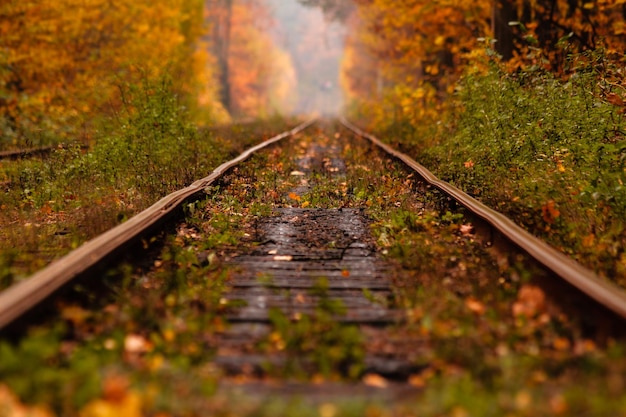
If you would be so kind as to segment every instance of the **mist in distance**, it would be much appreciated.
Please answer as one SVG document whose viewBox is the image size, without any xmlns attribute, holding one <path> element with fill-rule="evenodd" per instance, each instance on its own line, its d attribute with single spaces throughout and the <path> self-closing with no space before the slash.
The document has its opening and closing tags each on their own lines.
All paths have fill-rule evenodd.
<svg viewBox="0 0 626 417">
<path fill-rule="evenodd" d="M 296 0 L 265 0 L 268 6 L 268 10 L 273 20 L 270 31 L 276 45 L 290 55 L 296 76 L 296 87 L 294 93 L 294 114 L 319 114 L 333 116 L 340 114 L 343 108 L 344 100 L 340 85 L 340 72 L 346 29 L 343 24 L 326 20 L 320 8 L 303 6 Z"/>
</svg>

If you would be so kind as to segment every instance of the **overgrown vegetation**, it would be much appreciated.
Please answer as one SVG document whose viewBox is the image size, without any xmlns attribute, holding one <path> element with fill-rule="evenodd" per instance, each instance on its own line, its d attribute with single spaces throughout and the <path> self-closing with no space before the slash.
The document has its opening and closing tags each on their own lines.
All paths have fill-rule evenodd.
<svg viewBox="0 0 626 417">
<path fill-rule="evenodd" d="M 313 314 L 303 314 L 295 321 L 279 309 L 271 309 L 269 315 L 274 331 L 268 335 L 265 348 L 269 352 L 280 352 L 286 355 L 286 363 L 278 368 L 269 367 L 269 372 L 282 377 L 298 377 L 305 380 L 310 379 L 311 375 L 319 375 L 323 378 L 330 379 L 348 378 L 350 380 L 358 380 L 363 373 L 365 352 L 363 338 L 357 326 L 340 323 L 336 318 L 346 315 L 346 308 L 340 300 L 333 299 L 328 293 L 328 280 L 322 277 L 310 291 L 310 295 L 319 298 Z"/>
<path fill-rule="evenodd" d="M 421 161 L 438 176 L 454 184 L 496 209 L 505 213 L 533 233 L 544 238 L 566 253 L 622 286 L 626 286 L 626 268 L 624 222 L 626 215 L 626 189 L 623 182 L 626 157 L 622 67 L 601 50 L 583 54 L 571 56 L 567 64 L 571 74 L 564 80 L 536 67 L 511 74 L 492 56 L 477 62 L 476 68 L 483 67 L 485 71 L 471 71 L 459 82 L 455 95 L 445 104 L 432 104 L 431 110 L 426 109 L 419 122 L 401 114 L 381 134 Z"/>
<path fill-rule="evenodd" d="M 620 343 L 611 341 L 605 348 L 586 336 L 580 317 L 570 317 L 554 309 L 531 279 L 540 273 L 522 268 L 520 258 L 503 258 L 487 253 L 462 213 L 452 211 L 436 192 L 424 188 L 397 165 L 338 132 L 316 133 L 314 152 L 308 135 L 293 139 L 287 149 L 273 148 L 254 158 L 208 192 L 207 200 L 188 206 L 188 217 L 160 249 L 156 241 L 149 257 L 139 265 L 122 267 L 104 279 L 107 292 L 79 287 L 74 297 L 58 303 L 59 317 L 50 319 L 57 324 L 32 327 L 21 343 L 1 342 L 1 378 L 23 403 L 48 405 L 56 414 L 94 416 L 101 412 L 137 416 L 146 414 L 183 415 L 223 414 L 228 415 L 309 415 L 356 415 L 366 412 L 376 415 L 539 415 L 613 415 L 624 406 L 624 352 Z M 363 374 L 363 356 L 378 344 L 388 352 L 400 352 L 425 370 L 408 376 L 407 383 L 423 392 L 393 405 L 374 397 L 316 403 L 278 399 L 268 404 L 221 388 L 229 379 L 211 362 L 220 348 L 219 337 L 229 325 L 221 317 L 237 304 L 227 298 L 230 269 L 226 261 L 244 245 L 254 247 L 255 223 L 262 216 L 270 216 L 275 206 L 320 207 L 362 207 L 371 218 L 373 233 L 381 252 L 396 266 L 391 274 L 397 287 L 389 306 L 402 310 L 407 322 L 383 331 L 374 339 L 332 319 L 344 309 L 327 295 L 324 279 L 311 293 L 321 301 L 314 313 L 295 322 L 281 312 L 272 312 L 272 328 L 260 346 L 262 353 L 288 356 L 286 363 L 266 368 L 271 378 L 284 377 L 313 382 L 346 380 L 380 387 L 389 386 L 385 378 Z M 337 175 L 320 154 L 320 168 L 304 176 L 291 174 L 297 169 L 296 158 L 310 158 L 321 149 L 332 149 L 331 159 L 340 156 L 348 163 L 345 175 Z M 28 357 L 30 374 L 24 373 L 20 361 Z M 292 192 L 305 181 L 309 185 L 305 192 Z M 250 380 L 234 378 L 235 385 Z"/>
<path fill-rule="evenodd" d="M 0 162 L 0 177 L 4 182 L 5 191 L 0 198 L 0 220 L 4 226 L 0 232 L 2 247 L 2 283 L 3 287 L 38 269 L 90 238 L 127 219 L 167 194 L 209 174 L 215 167 L 253 142 L 261 140 L 285 127 L 287 122 L 277 120 L 274 126 L 257 124 L 237 127 L 235 134 L 224 131 L 206 129 L 200 130 L 191 123 L 190 118 L 175 92 L 174 84 L 167 75 L 157 80 L 143 78 L 141 85 L 120 85 L 124 104 L 119 113 L 102 125 L 97 143 L 85 153 L 80 147 L 58 148 L 49 157 Z"/>
</svg>

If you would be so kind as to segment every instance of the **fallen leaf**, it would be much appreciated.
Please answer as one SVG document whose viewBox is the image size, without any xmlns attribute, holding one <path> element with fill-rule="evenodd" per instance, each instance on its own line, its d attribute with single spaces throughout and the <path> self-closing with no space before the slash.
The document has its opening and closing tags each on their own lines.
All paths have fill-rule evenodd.
<svg viewBox="0 0 626 417">
<path fill-rule="evenodd" d="M 615 93 L 608 93 L 606 97 L 607 101 L 611 104 L 615 105 L 616 106 L 624 106 L 625 104 L 624 100 L 618 95 Z"/>
<path fill-rule="evenodd" d="M 30 407 L 21 403 L 16 395 L 12 392 L 4 385 L 0 385 L 0 415 L 4 416 L 45 417 L 52 417 L 53 415 L 51 412 L 41 407 Z"/>
<path fill-rule="evenodd" d="M 594 342 L 592 340 L 586 339 L 584 340 L 578 340 L 574 346 L 574 350 L 575 354 L 580 355 L 586 354 L 592 352 L 596 351 L 596 346 Z"/>
<path fill-rule="evenodd" d="M 68 306 L 61 309 L 61 314 L 62 318 L 73 323 L 75 325 L 79 325 L 85 322 L 85 321 L 89 316 L 89 311 L 85 310 L 78 306 Z"/>
<path fill-rule="evenodd" d="M 551 224 L 560 216 L 560 211 L 556 208 L 554 200 L 549 200 L 546 204 L 542 206 L 542 214 L 543 218 L 546 223 Z"/>
<path fill-rule="evenodd" d="M 138 394 L 133 392 L 128 392 L 120 401 L 112 402 L 101 399 L 93 400 L 86 405 L 79 413 L 80 417 L 117 417 L 121 416 L 128 417 L 142 417 L 141 404 L 141 400 Z"/>
<path fill-rule="evenodd" d="M 426 383 L 425 379 L 420 375 L 411 375 L 408 380 L 409 385 L 410 385 L 417 388 L 421 388 L 425 387 Z"/>
<path fill-rule="evenodd" d="M 119 402 L 123 401 L 130 387 L 130 383 L 127 377 L 123 375 L 113 374 L 108 376 L 103 380 L 102 397 L 103 399 L 109 402 Z"/>
<path fill-rule="evenodd" d="M 479 301 L 475 299 L 470 297 L 471 298 L 466 299 L 465 302 L 466 307 L 471 311 L 476 314 L 481 315 L 485 313 L 486 309 L 486 307 Z"/>
<path fill-rule="evenodd" d="M 383 377 L 377 374 L 369 373 L 370 374 L 366 374 L 363 378 L 363 383 L 368 386 L 379 388 L 387 388 L 388 386 L 388 381 Z"/>
<path fill-rule="evenodd" d="M 567 403 L 564 397 L 560 394 L 556 394 L 551 398 L 549 402 L 551 410 L 554 414 L 559 415 L 563 414 L 567 412 L 569 408 Z"/>
<path fill-rule="evenodd" d="M 532 403 L 532 397 L 530 393 L 526 390 L 522 390 L 517 393 L 515 397 L 515 403 L 518 410 L 527 410 Z"/>
<path fill-rule="evenodd" d="M 289 198 L 296 201 L 300 201 L 301 199 L 301 197 L 297 194 L 293 192 L 290 192 L 288 195 Z"/>
<path fill-rule="evenodd" d="M 594 246 L 595 242 L 595 236 L 594 234 L 590 234 L 583 238 L 582 244 L 584 248 L 590 248 Z"/>
<path fill-rule="evenodd" d="M 293 171 L 289 174 L 292 176 L 305 176 L 306 174 L 304 172 L 298 171 Z"/>
<path fill-rule="evenodd" d="M 470 224 L 462 224 L 459 229 L 461 234 L 464 236 L 467 236 L 473 234 L 474 229 L 472 225 Z"/>
<path fill-rule="evenodd" d="M 337 414 L 337 408 L 334 404 L 328 403 L 323 403 L 319 408 L 319 413 L 320 417 L 335 417 Z"/>
<path fill-rule="evenodd" d="M 345 269 L 341 272 L 342 277 L 346 278 L 350 276 L 350 271 Z"/>
<path fill-rule="evenodd" d="M 147 352 L 150 347 L 148 342 L 143 336 L 134 334 L 130 334 L 125 337 L 124 344 L 124 348 L 126 352 L 131 353 L 140 353 Z"/>
<path fill-rule="evenodd" d="M 546 307 L 545 300 L 545 295 L 542 289 L 536 286 L 530 285 L 523 285 L 520 289 L 517 301 L 513 304 L 512 309 L 513 315 L 516 317 L 522 316 L 533 317 L 544 311 Z"/>
<path fill-rule="evenodd" d="M 570 342 L 567 338 L 561 337 L 557 337 L 553 342 L 553 346 L 556 350 L 561 351 L 565 351 L 569 350 L 570 346 Z"/>
</svg>

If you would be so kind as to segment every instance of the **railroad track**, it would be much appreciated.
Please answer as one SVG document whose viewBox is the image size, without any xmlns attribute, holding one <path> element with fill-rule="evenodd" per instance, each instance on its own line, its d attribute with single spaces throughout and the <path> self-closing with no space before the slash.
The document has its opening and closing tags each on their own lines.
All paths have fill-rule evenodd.
<svg viewBox="0 0 626 417">
<path fill-rule="evenodd" d="M 408 294 L 437 280 L 446 281 L 465 302 L 469 314 L 484 314 L 487 302 L 470 295 L 473 287 L 497 289 L 525 284 L 504 276 L 515 260 L 523 259 L 535 276 L 528 288 L 540 287 L 557 310 L 575 316 L 584 305 L 585 331 L 606 336 L 620 336 L 626 319 L 626 294 L 618 287 L 602 279 L 522 229 L 506 218 L 434 176 L 420 164 L 342 119 L 340 127 L 330 127 L 325 123 L 308 122 L 250 149 L 184 189 L 167 196 L 142 213 L 86 244 L 28 279 L 0 292 L 0 328 L 10 332 L 27 323 L 21 317 L 79 279 L 85 286 L 126 251 L 175 223 L 177 238 L 194 251 L 190 264 L 222 272 L 223 286 L 213 305 L 195 293 L 187 303 L 198 314 L 209 311 L 205 325 L 218 330 L 203 336 L 203 348 L 213 352 L 212 363 L 229 377 L 261 378 L 265 375 L 285 376 L 285 372 L 314 374 L 334 368 L 351 378 L 370 375 L 369 386 L 419 380 L 420 373 L 429 366 L 424 330 L 408 333 L 400 329 L 422 323 L 427 313 Z M 436 225 L 445 229 L 423 239 L 428 249 L 438 237 L 466 252 L 471 247 L 487 259 L 474 260 L 476 277 L 469 261 L 460 260 L 457 255 L 445 255 L 447 265 L 438 265 L 430 255 L 398 263 L 385 258 L 386 248 L 410 247 L 388 244 L 385 230 L 395 228 L 397 222 L 414 233 L 430 232 Z M 148 289 L 161 287 L 158 270 L 172 259 L 161 254 L 134 268 L 134 279 Z M 203 250 L 201 243 L 220 227 L 222 235 L 232 228 L 242 228 L 238 243 L 220 243 Z M 393 165 L 393 171 L 378 177 L 390 190 L 373 198 L 364 191 L 376 192 L 366 176 L 375 169 L 382 170 Z M 446 210 L 461 210 L 461 217 L 440 216 L 438 221 L 423 221 L 434 206 Z M 402 208 L 399 219 L 386 223 L 386 213 L 367 214 L 377 206 Z M 309 337 L 329 349 L 345 346 L 328 359 L 306 344 Z M 231 219 L 219 227 L 215 213 L 224 208 L 242 217 L 241 225 Z M 262 175 L 244 162 L 258 153 L 270 172 Z M 265 205 L 255 215 L 243 200 L 253 194 Z M 181 220 L 184 210 L 191 217 L 201 210 L 200 220 Z M 447 275 L 437 278 L 424 272 L 429 264 L 433 274 Z M 280 142 L 288 142 L 289 150 L 281 150 Z M 235 210 L 230 205 L 238 201 L 243 205 Z"/>
<path fill-rule="evenodd" d="M 70 148 L 74 146 L 79 146 L 81 150 L 85 150 L 89 147 L 85 145 L 68 144 L 59 144 L 57 145 L 53 145 L 40 147 L 8 151 L 0 151 L 0 160 L 6 159 L 9 160 L 14 160 L 26 158 L 37 157 L 44 157 L 52 153 L 53 151 L 66 148 Z"/>
</svg>

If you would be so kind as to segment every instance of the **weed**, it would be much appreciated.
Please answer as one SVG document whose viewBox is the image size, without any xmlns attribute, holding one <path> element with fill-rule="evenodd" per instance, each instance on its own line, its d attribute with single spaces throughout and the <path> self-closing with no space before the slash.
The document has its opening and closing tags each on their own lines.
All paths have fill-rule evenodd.
<svg viewBox="0 0 626 417">
<path fill-rule="evenodd" d="M 364 369 L 363 361 L 365 354 L 362 337 L 358 328 L 352 325 L 342 324 L 338 319 L 347 312 L 341 301 L 330 297 L 328 291 L 328 279 L 320 278 L 317 283 L 309 292 L 318 300 L 314 313 L 291 316 L 277 309 L 271 309 L 269 313 L 273 330 L 264 343 L 269 351 L 278 351 L 286 355 L 286 361 L 282 369 L 271 369 L 270 371 L 284 377 L 294 376 L 300 378 L 318 374 L 328 378 L 335 379 L 342 375 L 352 379 L 360 377 Z"/>
<path fill-rule="evenodd" d="M 569 78 L 561 80 L 543 71 L 508 73 L 494 60 L 486 73 L 470 73 L 461 80 L 454 95 L 441 107 L 434 121 L 429 107 L 423 110 L 424 115 L 416 121 L 400 112 L 393 123 L 379 128 L 382 138 L 393 138 L 403 150 L 415 156 L 441 178 L 456 185 L 495 209 L 508 215 L 524 227 L 603 275 L 626 286 L 622 256 L 626 243 L 623 220 L 626 216 L 626 191 L 623 180 L 626 158 L 625 132 L 626 122 L 619 97 L 622 93 L 620 65 L 609 60 L 603 50 L 599 49 L 570 57 L 568 62 Z M 422 126 L 429 124 L 438 127 L 425 131 Z"/>
</svg>

